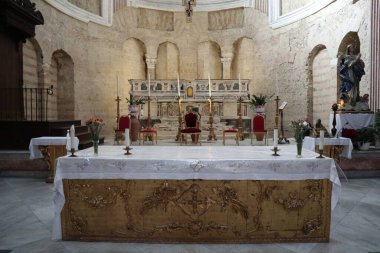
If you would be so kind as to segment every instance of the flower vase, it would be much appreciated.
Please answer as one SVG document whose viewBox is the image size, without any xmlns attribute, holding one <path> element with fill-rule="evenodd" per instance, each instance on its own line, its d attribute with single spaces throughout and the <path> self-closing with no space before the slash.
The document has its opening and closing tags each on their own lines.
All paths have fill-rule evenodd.
<svg viewBox="0 0 380 253">
<path fill-rule="evenodd" d="M 297 141 L 296 146 L 297 144 L 297 158 L 301 158 L 302 156 L 302 152 L 303 140 L 299 140 L 301 141 Z"/>
<path fill-rule="evenodd" d="M 93 140 L 94 154 L 97 155 L 98 153 L 99 140 Z"/>
</svg>

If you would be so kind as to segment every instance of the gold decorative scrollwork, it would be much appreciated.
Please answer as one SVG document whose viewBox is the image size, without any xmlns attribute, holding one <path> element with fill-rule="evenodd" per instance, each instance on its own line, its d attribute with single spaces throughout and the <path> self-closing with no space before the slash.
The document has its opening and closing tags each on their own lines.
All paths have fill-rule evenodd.
<svg viewBox="0 0 380 253">
<path fill-rule="evenodd" d="M 93 185 L 89 184 L 75 184 L 73 188 L 74 188 L 73 193 L 75 195 L 83 201 L 87 203 L 90 207 L 95 208 L 103 208 L 105 207 L 114 205 L 116 202 L 117 195 L 121 192 L 120 188 L 109 186 L 104 187 L 105 192 L 98 193 L 94 192 L 93 193 L 94 189 Z"/>
<path fill-rule="evenodd" d="M 176 187 L 171 187 L 168 182 L 164 182 L 162 186 L 155 188 L 153 193 L 152 195 L 147 197 L 143 202 L 142 209 L 141 207 L 140 214 L 144 214 L 148 211 L 154 208 L 158 208 L 159 206 L 163 206 L 163 208 L 166 212 L 169 204 L 170 203 L 175 203 L 179 193 L 180 189 Z"/>
<path fill-rule="evenodd" d="M 321 217 L 317 217 L 316 219 L 306 219 L 303 226 L 302 230 L 305 235 L 309 235 L 319 229 L 320 229 L 322 224 Z"/>
<path fill-rule="evenodd" d="M 305 202 L 298 197 L 298 193 L 297 192 L 291 193 L 293 192 L 289 192 L 288 197 L 287 199 L 277 199 L 276 202 L 277 203 L 281 204 L 285 209 L 289 210 L 298 209 L 304 207 L 305 203 Z"/>
<path fill-rule="evenodd" d="M 213 188 L 213 191 L 219 198 L 218 204 L 223 208 L 227 207 L 225 206 L 230 206 L 232 210 L 236 213 L 240 213 L 243 218 L 244 216 L 244 219 L 248 219 L 248 210 L 246 206 L 240 201 L 236 191 L 226 184 L 225 183 L 223 187 L 217 187 Z"/>
</svg>

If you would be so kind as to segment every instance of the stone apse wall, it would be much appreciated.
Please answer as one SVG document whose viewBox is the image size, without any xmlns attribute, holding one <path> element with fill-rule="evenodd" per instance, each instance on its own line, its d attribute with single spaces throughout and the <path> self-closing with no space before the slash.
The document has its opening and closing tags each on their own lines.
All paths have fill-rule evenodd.
<svg viewBox="0 0 380 253">
<path fill-rule="evenodd" d="M 191 80 L 198 79 L 206 79 L 209 72 L 212 79 L 237 79 L 239 74 L 242 79 L 251 79 L 249 90 L 255 94 L 275 94 L 288 103 L 285 113 L 285 127 L 292 120 L 305 117 L 326 117 L 330 110 L 331 104 L 336 101 L 336 94 L 330 94 L 330 90 L 337 90 L 337 81 L 336 70 L 338 49 L 345 35 L 351 32 L 356 32 L 360 40 L 360 51 L 366 66 L 366 73 L 361 82 L 361 94 L 369 93 L 370 29 L 370 0 L 357 1 L 354 5 L 352 0 L 334 1 L 316 13 L 293 23 L 276 29 L 272 28 L 267 13 L 251 8 L 240 8 L 210 12 L 194 12 L 191 24 L 187 23 L 184 12 L 172 12 L 129 7 L 125 6 L 114 13 L 111 26 L 82 21 L 60 12 L 44 0 L 35 0 L 37 7 L 44 15 L 45 25 L 37 27 L 35 40 L 43 55 L 42 68 L 44 83 L 60 79 L 50 76 L 58 73 L 50 68 L 55 66 L 53 54 L 57 51 L 62 52 L 73 62 L 72 84 L 60 84 L 74 87 L 64 96 L 75 110 L 74 117 L 83 121 L 94 114 L 103 118 L 107 124 L 103 130 L 106 135 L 111 136 L 115 126 L 116 108 L 116 80 L 119 75 L 121 103 L 121 114 L 127 114 L 127 105 L 124 98 L 128 96 L 129 88 L 128 79 L 147 79 L 147 71 L 157 78 L 175 79 L 178 72 L 181 79 Z M 266 105 L 268 128 L 273 128 L 274 116 L 274 100 Z M 289 10 L 306 4 L 310 1 L 301 1 L 287 7 Z M 319 94 L 326 97 L 324 101 L 318 101 Z M 267 10 L 267 6 L 260 7 Z"/>
</svg>

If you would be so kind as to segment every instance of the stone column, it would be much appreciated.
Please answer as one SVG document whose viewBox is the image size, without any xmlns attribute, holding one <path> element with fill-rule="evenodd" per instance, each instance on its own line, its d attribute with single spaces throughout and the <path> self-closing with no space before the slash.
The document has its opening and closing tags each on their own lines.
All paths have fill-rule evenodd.
<svg viewBox="0 0 380 253">
<path fill-rule="evenodd" d="M 230 54 L 225 54 L 221 59 L 222 64 L 223 68 L 223 74 L 222 78 L 225 79 L 231 79 L 231 67 L 232 57 L 232 53 Z"/>
<path fill-rule="evenodd" d="M 380 27 L 380 4 L 378 0 L 372 0 L 371 21 L 371 66 L 370 89 L 370 108 L 375 111 L 380 108 L 380 80 L 379 82 L 380 74 Z"/>
<path fill-rule="evenodd" d="M 156 69 L 155 71 L 156 66 L 157 58 L 150 58 L 146 57 L 146 61 L 148 72 L 150 76 L 150 79 L 156 79 L 155 73 L 156 75 Z"/>
</svg>

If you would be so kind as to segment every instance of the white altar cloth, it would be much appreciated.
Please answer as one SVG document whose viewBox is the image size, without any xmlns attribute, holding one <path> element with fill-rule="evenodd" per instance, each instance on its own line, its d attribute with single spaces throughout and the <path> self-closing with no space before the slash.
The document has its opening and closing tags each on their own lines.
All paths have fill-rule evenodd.
<svg viewBox="0 0 380 253">
<path fill-rule="evenodd" d="M 341 137 L 341 134 L 342 128 L 353 129 L 358 129 L 372 125 L 373 125 L 374 121 L 374 114 L 372 113 L 343 113 L 339 114 L 336 114 L 336 124 L 335 128 L 337 129 L 337 135 Z M 330 128 L 329 131 L 330 133 L 332 128 L 333 114 L 330 114 L 329 123 Z"/>
<path fill-rule="evenodd" d="M 324 145 L 330 145 L 335 146 L 339 145 L 344 146 L 344 148 L 341 155 L 339 156 L 351 159 L 352 157 L 353 144 L 350 138 L 340 137 L 338 138 L 324 138 Z M 320 144 L 320 139 L 306 136 L 304 139 L 304 142 L 303 147 L 306 149 L 313 151 L 315 150 L 315 146 Z"/>
<path fill-rule="evenodd" d="M 65 145 L 66 147 L 67 141 L 70 142 L 70 139 L 66 137 L 62 137 L 46 136 L 47 137 L 43 137 L 33 138 L 31 139 L 29 147 L 30 155 L 30 159 L 44 158 L 43 157 L 43 156 L 38 148 L 39 145 Z M 75 150 L 78 150 L 79 140 L 76 136 L 74 146 L 75 146 Z"/>
<path fill-rule="evenodd" d="M 329 179 L 333 184 L 331 203 L 332 209 L 337 205 L 340 192 L 340 182 L 333 159 L 329 158 L 323 159 L 316 159 L 316 153 L 305 149 L 303 151 L 302 158 L 296 158 L 296 146 L 292 145 L 280 146 L 280 156 L 276 157 L 272 156 L 271 147 L 265 146 L 227 146 L 187 146 L 157 146 L 153 147 L 143 146 L 136 146 L 131 150 L 132 155 L 128 156 L 124 155 L 125 151 L 119 146 L 99 146 L 99 156 L 94 156 L 92 147 L 75 153 L 79 157 L 62 157 L 58 158 L 54 184 L 55 193 L 54 200 L 54 208 L 55 216 L 53 226 L 53 239 L 62 239 L 60 214 L 65 201 L 63 189 L 62 179 L 158 179 L 179 180 L 194 179 L 217 180 L 293 180 L 316 179 Z"/>
</svg>

